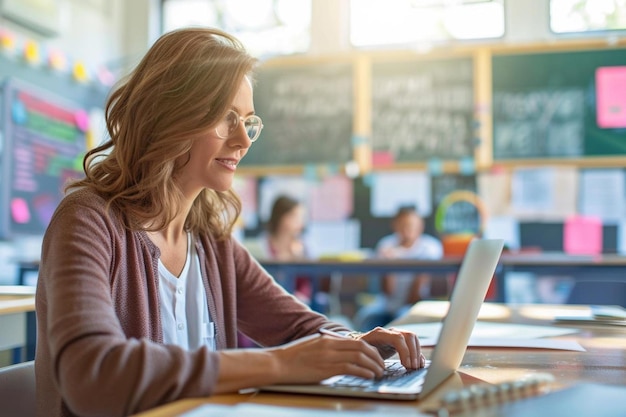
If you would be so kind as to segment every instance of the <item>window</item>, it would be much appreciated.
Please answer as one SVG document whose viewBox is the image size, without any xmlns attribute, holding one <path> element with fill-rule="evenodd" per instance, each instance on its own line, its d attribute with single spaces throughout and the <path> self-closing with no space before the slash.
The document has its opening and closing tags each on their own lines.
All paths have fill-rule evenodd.
<svg viewBox="0 0 626 417">
<path fill-rule="evenodd" d="M 561 34 L 568 33 L 575 33 L 595 31 L 626 30 L 626 0 L 550 0 L 550 27 L 553 32 Z"/>
<path fill-rule="evenodd" d="M 503 0 L 351 0 L 350 32 L 352 46 L 361 47 L 416 44 L 458 40 L 497 38 L 504 35 L 505 29 Z"/>
<path fill-rule="evenodd" d="M 164 32 L 186 26 L 207 26 L 219 28 L 234 35 L 243 42 L 249 52 L 256 56 L 300 53 L 308 51 L 310 43 L 311 0 L 163 0 L 162 15 Z"/>
</svg>

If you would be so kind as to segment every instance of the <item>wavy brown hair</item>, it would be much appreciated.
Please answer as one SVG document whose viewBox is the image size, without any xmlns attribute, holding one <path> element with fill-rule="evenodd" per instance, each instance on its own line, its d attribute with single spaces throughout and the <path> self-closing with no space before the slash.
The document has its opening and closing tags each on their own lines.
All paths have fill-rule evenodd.
<svg viewBox="0 0 626 417">
<path fill-rule="evenodd" d="M 125 214 L 125 226 L 132 230 L 161 230 L 173 219 L 180 208 L 183 195 L 175 179 L 181 167 L 187 162 L 192 143 L 223 117 L 231 105 L 244 77 L 250 75 L 256 63 L 237 39 L 219 30 L 206 28 L 188 28 L 169 32 L 156 41 L 133 72 L 117 85 L 108 98 L 105 110 L 106 124 L 110 140 L 86 153 L 83 163 L 85 178 L 69 185 L 67 190 L 87 186 L 106 198 L 108 209 L 114 208 Z M 185 223 L 186 230 L 196 232 L 209 232 L 219 238 L 228 237 L 241 210 L 241 202 L 232 189 L 225 192 L 204 189 L 195 200 Z"/>
</svg>

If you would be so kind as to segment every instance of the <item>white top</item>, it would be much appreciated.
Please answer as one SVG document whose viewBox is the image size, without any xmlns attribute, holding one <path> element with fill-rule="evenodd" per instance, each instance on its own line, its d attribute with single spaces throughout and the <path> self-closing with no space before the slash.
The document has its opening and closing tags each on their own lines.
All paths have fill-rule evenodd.
<svg viewBox="0 0 626 417">
<path fill-rule="evenodd" d="M 159 259 L 159 280 L 160 311 L 164 343 L 177 345 L 187 350 L 194 350 L 205 345 L 215 351 L 214 325 L 210 320 L 205 289 L 201 278 L 199 258 L 191 239 L 192 235 L 188 234 L 188 249 L 184 268 L 178 278 L 168 270 Z"/>
<path fill-rule="evenodd" d="M 402 259 L 432 259 L 434 260 L 443 258 L 443 246 L 441 242 L 432 236 L 423 233 L 410 248 L 401 247 L 397 234 L 394 233 L 381 238 L 377 245 L 376 250 L 379 254 L 383 249 L 394 248 L 395 258 Z"/>
<path fill-rule="evenodd" d="M 410 248 L 402 247 L 396 234 L 392 234 L 381 238 L 377 245 L 376 250 L 379 254 L 384 249 L 393 248 L 393 257 L 399 259 L 421 259 L 434 260 L 443 258 L 443 245 L 438 239 L 426 234 L 422 234 Z M 393 293 L 386 296 L 386 307 L 387 311 L 394 312 L 403 306 L 408 302 L 408 296 L 415 277 L 414 273 L 393 273 L 394 282 Z M 430 290 L 424 287 L 425 292 Z"/>
</svg>

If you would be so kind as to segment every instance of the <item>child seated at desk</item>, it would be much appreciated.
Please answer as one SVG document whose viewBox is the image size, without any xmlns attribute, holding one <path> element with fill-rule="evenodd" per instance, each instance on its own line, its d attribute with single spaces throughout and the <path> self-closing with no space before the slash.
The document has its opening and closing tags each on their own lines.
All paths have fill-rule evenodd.
<svg viewBox="0 0 626 417">
<path fill-rule="evenodd" d="M 429 296 L 431 287 L 431 278 L 429 274 L 395 273 L 384 275 L 382 283 L 382 293 L 377 295 L 372 303 L 361 308 L 357 313 L 354 319 L 356 329 L 373 328 L 377 326 L 383 326 L 406 312 L 414 303 Z M 424 233 L 424 222 L 414 206 L 399 207 L 391 223 L 393 233 L 382 238 L 378 243 L 376 249 L 377 256 L 382 259 L 441 259 L 443 255 L 443 246 L 438 239 Z"/>
</svg>

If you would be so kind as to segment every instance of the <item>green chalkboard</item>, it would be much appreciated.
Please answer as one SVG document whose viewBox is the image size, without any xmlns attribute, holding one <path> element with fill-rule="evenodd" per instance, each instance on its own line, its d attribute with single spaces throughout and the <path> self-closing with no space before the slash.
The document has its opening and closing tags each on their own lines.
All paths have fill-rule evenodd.
<svg viewBox="0 0 626 417">
<path fill-rule="evenodd" d="M 626 155 L 626 49 L 608 48 L 601 50 L 542 52 L 523 54 L 495 55 L 492 62 L 493 114 L 493 139 L 494 159 L 551 158 L 580 158 L 596 156 Z"/>
<path fill-rule="evenodd" d="M 352 142 L 353 128 L 353 80 L 351 63 L 309 63 L 305 65 L 298 65 L 261 68 L 257 74 L 254 91 L 255 112 L 263 119 L 264 127 L 260 137 L 250 149 L 247 155 L 242 161 L 243 166 L 291 165 L 346 163 L 353 158 Z"/>
<path fill-rule="evenodd" d="M 474 108 L 473 61 L 471 57 L 457 57 L 444 59 L 425 59 L 400 62 L 377 62 L 372 65 L 372 140 L 374 156 L 383 157 L 394 162 L 422 162 L 432 158 L 457 159 L 473 155 L 475 145 L 473 128 Z"/>
</svg>

